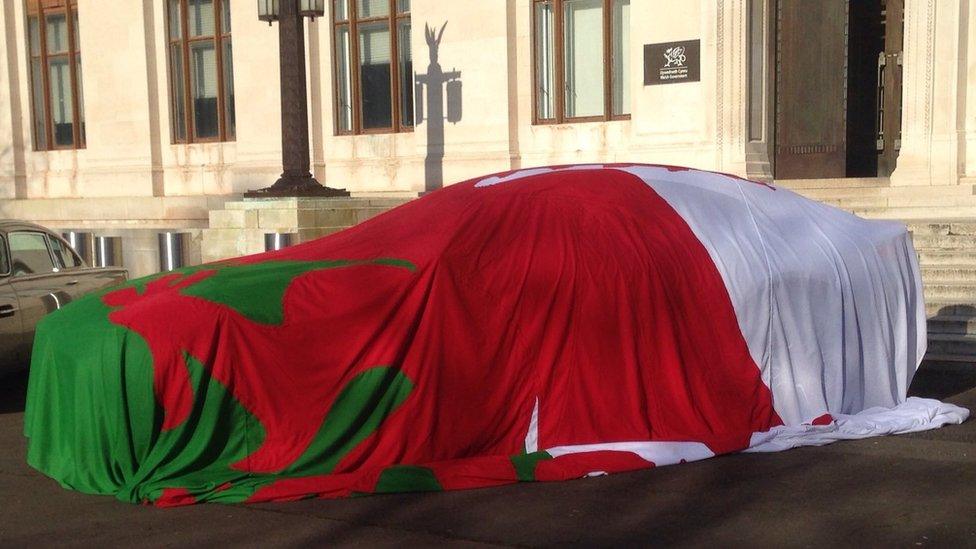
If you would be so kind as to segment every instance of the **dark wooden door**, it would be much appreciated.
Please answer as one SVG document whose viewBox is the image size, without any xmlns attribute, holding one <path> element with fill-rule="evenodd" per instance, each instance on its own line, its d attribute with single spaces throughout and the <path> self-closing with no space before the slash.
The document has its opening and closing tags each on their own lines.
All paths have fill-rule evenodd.
<svg viewBox="0 0 976 549">
<path fill-rule="evenodd" d="M 904 18 L 904 0 L 885 0 L 882 13 L 884 40 L 883 56 L 879 58 L 880 103 L 879 114 L 879 130 L 877 139 L 878 153 L 878 176 L 889 176 L 894 170 L 901 142 L 902 84 L 902 61 Z"/>
<path fill-rule="evenodd" d="M 775 155 L 774 176 L 780 179 L 846 177 L 846 102 L 847 56 L 846 43 L 847 21 L 847 0 L 778 0 L 777 5 L 776 108 Z"/>
</svg>

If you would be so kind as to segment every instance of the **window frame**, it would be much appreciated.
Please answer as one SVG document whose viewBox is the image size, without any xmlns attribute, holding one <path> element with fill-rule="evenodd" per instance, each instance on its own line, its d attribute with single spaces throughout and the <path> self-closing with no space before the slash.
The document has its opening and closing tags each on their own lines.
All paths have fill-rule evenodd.
<svg viewBox="0 0 976 549">
<path fill-rule="evenodd" d="M 631 113 L 613 115 L 613 69 L 614 63 L 613 40 L 613 16 L 612 9 L 615 0 L 602 0 L 603 57 L 604 115 L 576 117 L 567 117 L 565 111 L 566 76 L 565 57 L 565 38 L 564 33 L 565 21 L 564 0 L 532 0 L 530 7 L 531 11 L 531 31 L 532 113 L 532 125 L 553 125 L 569 123 L 601 122 L 631 120 Z M 553 38 L 554 82 L 558 91 L 555 95 L 553 104 L 554 116 L 550 118 L 539 118 L 539 88 L 537 35 L 538 21 L 538 4 L 552 3 L 553 9 Z"/>
<path fill-rule="evenodd" d="M 167 64 L 171 143 L 178 144 L 236 142 L 236 127 L 233 136 L 228 136 L 224 70 L 224 41 L 229 40 L 233 43 L 232 31 L 224 33 L 223 24 L 223 4 L 231 0 L 213 0 L 214 20 L 214 34 L 194 37 L 189 37 L 189 0 L 174 0 L 179 3 L 180 34 L 178 39 L 172 39 L 170 15 L 170 0 L 166 0 L 163 4 L 165 22 L 166 64 Z M 217 82 L 217 136 L 211 137 L 199 138 L 195 127 L 194 106 L 191 87 L 190 52 L 191 43 L 197 43 L 211 41 L 215 48 L 215 67 Z M 186 135 L 179 139 L 176 130 L 176 99 L 171 50 L 175 46 L 180 49 L 180 57 L 183 64 L 181 90 L 184 107 L 183 121 Z"/>
<path fill-rule="evenodd" d="M 79 38 L 76 34 L 75 23 L 75 15 L 80 19 L 78 0 L 25 0 L 28 70 L 28 78 L 31 88 L 31 110 L 33 146 L 34 151 L 74 150 L 87 148 L 86 134 L 81 132 L 81 113 L 79 109 L 79 89 L 77 71 L 77 61 L 81 54 Z M 56 145 L 54 137 L 54 119 L 52 114 L 49 59 L 68 57 L 72 113 L 72 145 Z M 66 16 L 67 50 L 52 55 L 48 53 L 46 17 L 50 14 L 60 14 Z M 33 103 L 34 87 L 38 85 L 35 81 L 31 65 L 36 58 L 41 64 L 41 83 L 43 99 L 45 138 L 46 143 L 43 148 L 39 145 L 36 133 L 36 107 Z M 30 21 L 32 17 L 38 20 L 38 56 L 32 54 L 30 31 Z"/>
<path fill-rule="evenodd" d="M 7 232 L 8 242 L 8 251 L 9 272 L 12 279 L 17 279 L 31 277 L 49 276 L 60 273 L 62 269 L 58 267 L 58 262 L 53 252 L 50 240 L 50 235 L 45 232 L 34 229 L 15 229 Z M 18 234 L 23 234 L 40 235 L 44 242 L 52 266 L 52 270 L 47 272 L 36 272 L 19 275 L 13 272 L 13 252 L 12 248 L 9 244 L 10 237 Z"/>
<path fill-rule="evenodd" d="M 0 233 L 0 278 L 4 278 L 9 277 L 12 273 L 10 250 L 7 244 L 7 238 L 6 233 Z"/>
<path fill-rule="evenodd" d="M 399 23 L 405 20 L 410 22 L 412 32 L 412 5 L 402 13 L 398 8 L 399 0 L 386 0 L 389 5 L 388 15 L 374 17 L 358 18 L 358 0 L 346 0 L 347 18 L 338 22 L 336 18 L 336 0 L 330 0 L 330 6 L 332 27 L 330 40 L 332 49 L 334 130 L 336 136 L 400 133 L 409 133 L 415 130 L 414 125 L 404 124 L 399 95 L 401 83 L 399 51 Z M 361 76 L 359 52 L 359 25 L 386 21 L 390 30 L 390 52 L 391 80 L 390 91 L 392 124 L 388 127 L 363 129 L 362 113 Z M 349 130 L 340 129 L 340 110 L 338 89 L 339 83 L 336 44 L 337 30 L 341 27 L 347 27 L 350 42 L 349 47 L 350 92 L 352 104 L 351 116 L 352 126 Z M 413 82 L 410 83 L 410 93 L 413 93 Z"/>
</svg>

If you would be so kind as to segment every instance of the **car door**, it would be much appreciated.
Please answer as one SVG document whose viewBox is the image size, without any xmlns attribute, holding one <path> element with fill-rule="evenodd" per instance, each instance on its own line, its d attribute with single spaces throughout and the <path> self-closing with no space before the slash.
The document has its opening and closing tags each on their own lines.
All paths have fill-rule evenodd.
<svg viewBox="0 0 976 549">
<path fill-rule="evenodd" d="M 47 314 L 60 308 L 71 300 L 71 295 L 65 291 L 71 280 L 72 274 L 59 272 L 50 248 L 48 237 L 44 232 L 26 229 L 8 232 L 8 246 L 10 253 L 11 272 L 9 280 L 17 297 L 22 317 L 23 331 L 20 348 L 23 356 L 29 359 L 36 324 Z"/>
<path fill-rule="evenodd" d="M 19 369 L 24 366 L 26 357 L 22 356 L 22 330 L 21 315 L 18 298 L 10 282 L 10 266 L 5 237 L 0 234 L 0 375 Z"/>
</svg>

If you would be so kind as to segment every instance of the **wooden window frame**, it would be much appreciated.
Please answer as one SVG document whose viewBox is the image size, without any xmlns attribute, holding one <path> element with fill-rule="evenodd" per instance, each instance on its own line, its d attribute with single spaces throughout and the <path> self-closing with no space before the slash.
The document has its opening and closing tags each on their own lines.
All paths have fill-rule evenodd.
<svg viewBox="0 0 976 549">
<path fill-rule="evenodd" d="M 387 16 L 382 16 L 363 18 L 358 17 L 358 0 L 346 0 L 347 18 L 338 22 L 334 0 L 330 4 L 332 23 L 331 43 L 333 63 L 333 105 L 335 116 L 334 127 L 335 135 L 354 135 L 400 133 L 414 132 L 414 125 L 404 125 L 400 102 L 401 82 L 399 52 L 399 35 L 398 24 L 403 21 L 411 21 L 412 6 L 404 12 L 398 12 L 398 0 L 387 0 L 389 4 L 389 12 Z M 390 89 L 392 125 L 388 127 L 364 129 L 362 120 L 363 108 L 362 104 L 359 50 L 359 25 L 386 21 L 390 30 L 391 84 Z M 352 105 L 352 128 L 348 130 L 339 128 L 339 114 L 340 110 L 338 89 L 339 79 L 336 46 L 336 36 L 339 27 L 347 27 L 349 39 L 350 98 Z"/>
<path fill-rule="evenodd" d="M 565 21 L 564 0 L 532 0 L 531 7 L 532 95 L 532 116 L 534 125 L 551 125 L 569 123 L 602 122 L 610 121 L 631 120 L 631 113 L 617 115 L 613 115 L 613 64 L 614 66 L 612 9 L 615 0 L 602 0 L 603 29 L 604 93 L 604 115 L 577 117 L 565 117 L 565 103 L 566 81 L 564 52 L 565 48 L 564 29 Z M 555 95 L 553 104 L 554 116 L 550 118 L 539 118 L 539 88 L 537 35 L 538 12 L 537 5 L 550 3 L 553 8 L 553 48 Z"/>
<path fill-rule="evenodd" d="M 232 32 L 223 32 L 223 4 L 231 0 L 213 0 L 214 18 L 214 35 L 189 37 L 188 14 L 189 0 L 175 0 L 179 3 L 180 35 L 178 39 L 172 39 L 169 4 L 171 0 L 166 0 L 163 5 L 166 23 L 166 53 L 169 82 L 168 90 L 171 119 L 170 127 L 172 144 L 232 142 L 236 140 L 236 127 L 233 136 L 227 130 L 224 70 L 224 40 L 232 40 Z M 197 137 L 191 88 L 190 51 L 191 43 L 213 41 L 215 48 L 215 66 L 217 82 L 217 96 L 218 136 L 203 138 Z M 181 138 L 176 135 L 176 98 L 171 53 L 174 46 L 180 49 L 183 66 L 183 81 L 180 86 L 183 98 L 185 135 Z"/>
<path fill-rule="evenodd" d="M 33 72 L 30 65 L 36 58 L 41 64 L 41 82 L 43 101 L 45 136 L 46 145 L 40 148 L 36 135 L 33 136 L 34 151 L 69 150 L 86 149 L 86 135 L 81 132 L 81 116 L 78 93 L 77 61 L 81 54 L 74 20 L 78 10 L 77 0 L 27 0 L 26 4 L 28 41 L 27 48 L 29 78 L 32 90 L 31 95 L 32 135 L 36 133 L 36 108 L 33 104 L 33 88 L 39 84 L 33 81 Z M 51 110 L 50 75 L 48 64 L 48 59 L 68 57 L 70 86 L 72 95 L 72 145 L 56 145 L 54 138 L 54 122 Z M 46 20 L 47 15 L 63 13 L 66 19 L 68 45 L 66 51 L 53 54 L 48 54 Z M 30 42 L 30 20 L 34 16 L 38 22 L 38 55 L 33 55 Z"/>
</svg>

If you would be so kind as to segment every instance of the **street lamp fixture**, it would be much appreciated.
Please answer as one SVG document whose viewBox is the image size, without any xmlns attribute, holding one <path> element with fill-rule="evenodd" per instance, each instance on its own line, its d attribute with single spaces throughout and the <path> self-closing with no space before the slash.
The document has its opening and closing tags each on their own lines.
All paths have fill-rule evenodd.
<svg viewBox="0 0 976 549">
<path fill-rule="evenodd" d="M 299 0 L 299 12 L 301 16 L 309 17 L 313 22 L 316 17 L 321 17 L 325 15 L 325 0 Z"/>
<path fill-rule="evenodd" d="M 278 0 L 258 0 L 258 16 L 259 20 L 267 22 L 269 26 L 279 18 L 279 13 Z"/>
<path fill-rule="evenodd" d="M 310 173 L 310 158 L 306 77 L 304 24 L 303 17 L 325 16 L 324 0 L 257 0 L 259 20 L 279 23 L 279 50 L 282 147 L 282 174 L 272 186 L 245 193 L 245 197 L 331 197 L 350 196 L 347 190 L 324 187 Z"/>
</svg>

